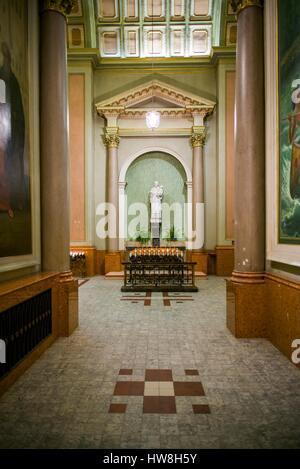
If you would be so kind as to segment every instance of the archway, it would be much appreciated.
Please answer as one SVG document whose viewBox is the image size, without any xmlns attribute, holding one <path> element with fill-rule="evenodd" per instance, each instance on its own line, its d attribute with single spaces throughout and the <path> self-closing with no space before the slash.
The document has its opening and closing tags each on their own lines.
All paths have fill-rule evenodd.
<svg viewBox="0 0 300 469">
<path fill-rule="evenodd" d="M 162 238 L 166 238 L 170 236 L 170 231 L 174 226 L 173 236 L 179 239 L 183 240 L 188 232 L 191 220 L 190 213 L 190 209 L 186 210 L 192 202 L 192 190 L 191 171 L 182 158 L 177 154 L 164 148 L 151 147 L 137 153 L 128 157 L 122 167 L 120 172 L 119 183 L 119 205 L 120 235 L 120 249 L 123 249 L 126 239 L 134 238 L 135 233 L 132 232 L 132 226 L 131 222 L 134 218 L 136 204 L 141 204 L 150 210 L 149 199 L 149 191 L 156 179 L 164 186 L 165 190 L 163 208 Z M 149 236 L 148 215 L 144 220 L 144 225 L 139 227 L 141 233 L 144 233 L 145 237 Z M 134 211 L 129 211 L 131 206 Z"/>
</svg>

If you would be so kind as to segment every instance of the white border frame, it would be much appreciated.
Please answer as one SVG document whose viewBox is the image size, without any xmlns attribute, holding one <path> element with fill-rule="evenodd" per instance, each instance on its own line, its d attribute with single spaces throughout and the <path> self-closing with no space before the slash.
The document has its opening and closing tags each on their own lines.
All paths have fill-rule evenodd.
<svg viewBox="0 0 300 469">
<path fill-rule="evenodd" d="M 204 25 L 200 23 L 199 25 L 191 25 L 189 28 L 189 56 L 194 57 L 210 56 L 211 52 L 211 25 Z M 193 33 L 195 30 L 204 31 L 207 33 L 207 48 L 205 52 L 201 53 L 197 53 L 193 52 Z"/>
<path fill-rule="evenodd" d="M 186 28 L 184 25 L 180 25 L 176 26 L 171 24 L 170 29 L 170 55 L 174 57 L 183 57 L 186 55 L 185 46 L 186 46 L 185 42 L 185 32 Z M 175 53 L 174 50 L 174 32 L 177 31 L 181 31 L 182 35 L 181 40 L 181 52 L 179 53 Z"/>
<path fill-rule="evenodd" d="M 148 14 L 148 0 L 144 0 L 144 17 L 148 19 L 150 18 L 150 19 L 154 18 L 154 22 L 156 20 L 157 22 L 157 18 L 164 18 L 166 15 L 166 9 L 165 0 L 161 0 L 162 6 L 162 11 L 160 16 L 153 16 L 153 17 Z"/>
<path fill-rule="evenodd" d="M 212 15 L 212 0 L 209 0 L 208 13 L 207 15 L 197 15 L 194 13 L 195 7 L 195 0 L 193 0 L 191 1 L 190 10 L 190 16 L 194 18 L 201 19 L 210 19 Z"/>
<path fill-rule="evenodd" d="M 102 11 L 103 9 L 102 4 L 102 0 L 98 0 L 97 3 L 97 16 L 99 21 L 103 22 L 116 21 L 119 17 L 119 2 L 118 0 L 114 0 L 116 15 L 112 17 L 107 16 L 103 16 Z M 83 0 L 85 1 L 87 0 Z"/>
<path fill-rule="evenodd" d="M 31 267 L 37 266 L 37 269 L 41 264 L 41 249 L 40 226 L 40 176 L 39 153 L 39 53 L 38 46 L 39 42 L 38 35 L 38 14 L 37 1 L 32 1 L 28 7 L 28 72 L 29 94 L 29 128 L 30 150 L 30 180 L 31 202 L 32 230 L 32 254 L 20 256 L 12 256 L 0 258 L 0 273 Z"/>
<path fill-rule="evenodd" d="M 111 58 L 117 57 L 121 57 L 121 29 L 119 26 L 105 27 L 107 26 L 103 27 L 99 27 L 98 29 L 99 41 L 99 48 L 101 57 L 113 57 Z M 117 35 L 117 53 L 115 54 L 111 54 L 105 53 L 104 49 L 103 38 L 103 34 L 105 34 L 106 33 L 116 33 Z"/>
<path fill-rule="evenodd" d="M 81 49 L 85 47 L 85 33 L 84 24 L 71 24 L 67 25 L 68 39 L 68 48 L 71 49 Z M 72 42 L 72 30 L 78 28 L 81 32 L 81 41 L 80 45 L 73 45 Z"/>
<path fill-rule="evenodd" d="M 174 9 L 175 11 L 174 4 L 174 0 L 171 0 L 171 15 L 170 13 L 171 18 L 175 18 L 174 19 L 181 16 L 181 17 L 185 17 L 185 0 L 182 0 L 181 7 L 181 15 L 176 15 L 175 17 Z"/>
<path fill-rule="evenodd" d="M 237 24 L 238 23 L 229 21 L 227 22 L 226 23 L 226 46 L 236 46 L 236 42 L 234 43 L 229 40 L 230 35 L 230 31 L 232 28 L 232 27 L 236 26 L 237 29 Z"/>
<path fill-rule="evenodd" d="M 138 0 L 134 0 L 135 6 L 135 10 L 136 14 L 135 17 L 129 17 L 128 14 L 128 2 L 127 0 L 123 0 L 124 6 L 124 14 L 125 20 L 129 21 L 136 18 L 139 18 L 139 4 Z"/>
<path fill-rule="evenodd" d="M 125 26 L 124 29 L 124 49 L 125 57 L 139 57 L 140 53 L 140 34 L 139 32 L 140 30 L 139 26 Z M 130 54 L 128 51 L 128 33 L 130 32 L 135 32 L 136 34 L 136 53 L 134 54 Z"/>
<path fill-rule="evenodd" d="M 159 25 L 149 26 L 148 25 L 143 27 L 143 46 L 144 52 L 143 56 L 146 57 L 156 58 L 157 57 L 166 57 L 167 55 L 167 43 L 166 30 L 166 26 L 164 25 Z M 148 45 L 151 43 L 148 40 L 147 36 L 149 32 L 161 32 L 162 36 L 162 46 L 161 50 L 159 54 L 151 54 L 150 49 L 149 51 Z"/>
<path fill-rule="evenodd" d="M 279 127 L 278 116 L 278 74 L 277 65 L 278 61 L 277 56 L 278 18 L 277 0 L 266 0 L 264 14 L 265 12 L 265 79 L 268 86 L 266 86 L 266 193 L 267 225 L 266 229 L 267 239 L 267 260 L 276 261 L 282 263 L 296 266 L 300 266 L 300 245 L 295 245 L 279 244 L 278 240 L 279 192 L 279 144 L 278 131 Z"/>
</svg>

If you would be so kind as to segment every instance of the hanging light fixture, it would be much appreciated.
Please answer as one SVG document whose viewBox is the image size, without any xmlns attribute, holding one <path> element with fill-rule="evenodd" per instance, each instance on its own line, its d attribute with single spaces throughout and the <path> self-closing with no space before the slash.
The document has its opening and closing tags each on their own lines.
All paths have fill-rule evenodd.
<svg viewBox="0 0 300 469">
<path fill-rule="evenodd" d="M 152 130 L 158 128 L 160 124 L 160 112 L 152 109 L 151 111 L 148 111 L 145 116 L 146 120 L 146 124 L 148 128 Z M 154 62 L 153 64 L 154 46 L 154 35 L 153 37 L 154 30 L 153 25 L 154 27 L 153 19 L 154 15 L 153 8 L 153 0 L 152 1 L 152 52 L 152 77 L 153 75 L 153 68 Z M 154 107 L 154 102 L 153 87 L 152 90 L 152 108 Z"/>
</svg>

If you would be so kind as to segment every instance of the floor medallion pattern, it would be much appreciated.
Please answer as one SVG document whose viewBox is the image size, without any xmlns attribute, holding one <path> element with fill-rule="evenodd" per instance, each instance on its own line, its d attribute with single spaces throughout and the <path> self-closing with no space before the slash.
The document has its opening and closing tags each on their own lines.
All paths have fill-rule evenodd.
<svg viewBox="0 0 300 469">
<path fill-rule="evenodd" d="M 176 396 L 184 397 L 201 396 L 206 396 L 201 381 L 173 381 L 172 369 L 145 369 L 145 377 L 143 381 L 117 381 L 114 391 L 114 396 L 143 396 L 143 413 L 158 414 L 176 414 Z M 210 413 L 210 407 L 206 404 L 192 404 L 193 414 L 206 414 Z M 109 410 L 110 413 L 125 413 L 127 408 L 127 404 L 121 403 L 111 403 Z M 194 369 L 186 369 L 184 374 L 188 377 L 193 376 L 199 376 L 198 370 Z M 130 369 L 120 369 L 119 376 L 132 376 L 134 370 Z"/>
</svg>

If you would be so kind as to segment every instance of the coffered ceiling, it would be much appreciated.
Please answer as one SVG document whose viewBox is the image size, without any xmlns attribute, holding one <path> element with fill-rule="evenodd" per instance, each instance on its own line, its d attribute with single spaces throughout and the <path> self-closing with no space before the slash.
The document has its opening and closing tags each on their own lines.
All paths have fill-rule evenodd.
<svg viewBox="0 0 300 469">
<path fill-rule="evenodd" d="M 93 49 L 97 55 L 99 61 L 112 59 L 122 61 L 126 59 L 171 59 L 196 58 L 200 60 L 210 58 L 214 48 L 224 47 L 234 49 L 236 40 L 236 20 L 228 0 L 76 0 L 74 8 L 68 18 L 68 47 L 72 55 Z"/>
</svg>

